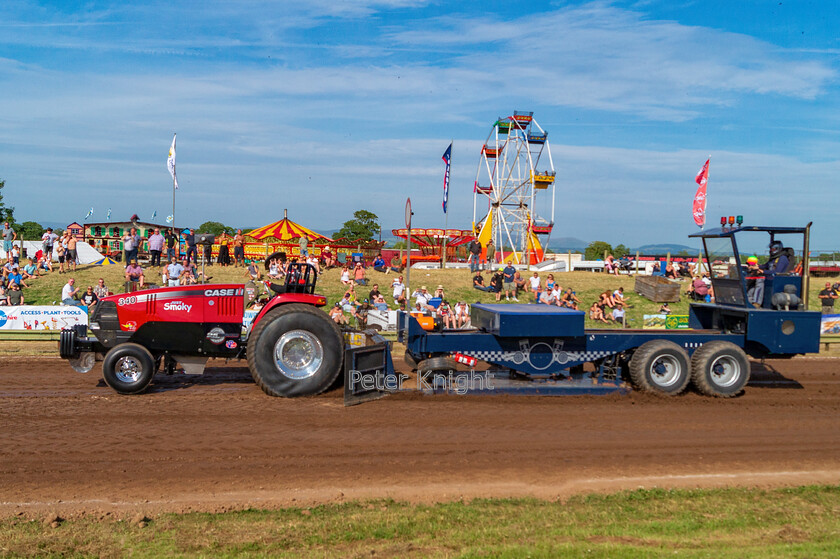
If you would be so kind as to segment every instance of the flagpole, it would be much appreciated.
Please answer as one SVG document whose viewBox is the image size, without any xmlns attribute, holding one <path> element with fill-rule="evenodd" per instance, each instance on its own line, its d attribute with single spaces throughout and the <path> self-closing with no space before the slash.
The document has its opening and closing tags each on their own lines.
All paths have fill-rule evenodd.
<svg viewBox="0 0 840 559">
<path fill-rule="evenodd" d="M 711 154 L 709 154 L 708 159 L 709 164 L 707 168 L 706 178 L 707 176 L 706 185 L 707 189 L 706 196 L 704 199 L 704 221 L 701 227 L 701 232 L 704 231 L 707 214 L 708 187 L 708 176 L 710 168 L 710 164 Z"/>
<path fill-rule="evenodd" d="M 448 227 L 448 207 L 445 211 L 445 223 L 443 241 L 443 246 L 441 262 L 441 269 L 445 269 L 446 257 L 447 235 L 446 231 Z M 452 154 L 451 150 L 454 145 L 454 139 L 452 139 L 450 145 L 450 154 L 448 166 L 449 177 L 448 178 L 446 198 L 446 205 L 448 206 L 448 193 L 449 183 L 451 183 L 451 166 Z"/>
</svg>

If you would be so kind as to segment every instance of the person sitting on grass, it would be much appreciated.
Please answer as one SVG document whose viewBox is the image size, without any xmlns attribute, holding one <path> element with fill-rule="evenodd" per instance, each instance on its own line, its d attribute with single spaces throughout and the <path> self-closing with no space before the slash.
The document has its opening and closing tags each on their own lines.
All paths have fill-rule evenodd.
<svg viewBox="0 0 840 559">
<path fill-rule="evenodd" d="M 283 275 L 281 267 L 277 258 L 272 258 L 269 264 L 268 278 L 271 279 L 279 280 L 283 278 Z"/>
<path fill-rule="evenodd" d="M 660 314 L 669 314 L 672 312 L 671 310 L 668 302 L 664 302 L 660 307 L 658 310 L 659 315 Z"/>
<path fill-rule="evenodd" d="M 620 274 L 620 269 L 615 260 L 613 255 L 609 254 L 606 259 L 604 264 L 605 272 L 608 274 L 613 274 L 617 276 Z"/>
<path fill-rule="evenodd" d="M 354 282 L 359 285 L 367 285 L 366 272 L 364 268 L 360 262 L 356 262 L 353 272 Z"/>
<path fill-rule="evenodd" d="M 245 276 L 253 281 L 257 281 L 261 279 L 261 272 L 255 260 L 251 260 L 246 269 Z M 192 266 L 191 262 L 187 259 L 184 259 L 183 267 L 184 266 L 186 272 L 187 270 L 187 265 Z"/>
<path fill-rule="evenodd" d="M 8 300 L 8 305 L 13 306 L 23 305 L 25 301 L 23 292 L 20 286 L 16 283 L 12 283 L 7 294 Z"/>
<path fill-rule="evenodd" d="M 490 287 L 484 286 L 484 279 L 480 271 L 477 271 L 473 279 L 473 288 L 479 290 L 487 292 L 491 290 Z"/>
<path fill-rule="evenodd" d="M 341 270 L 340 278 L 340 282 L 344 285 L 349 285 L 353 283 L 350 277 L 350 272 L 348 266 L 344 265 Z"/>
<path fill-rule="evenodd" d="M 616 308 L 611 311 L 609 318 L 619 324 L 624 325 L 625 311 L 623 308 Z"/>
<path fill-rule="evenodd" d="M 377 310 L 382 311 L 388 311 L 389 309 L 388 305 L 383 295 L 381 293 L 373 299 L 373 305 Z"/>
<path fill-rule="evenodd" d="M 490 288 L 486 291 L 491 292 L 496 294 L 496 301 L 500 301 L 501 299 L 503 280 L 504 276 L 500 268 L 492 277 L 490 281 Z"/>
<path fill-rule="evenodd" d="M 369 299 L 365 299 L 357 308 L 355 314 L 358 326 L 361 329 L 365 328 L 367 324 L 367 318 L 369 313 L 370 307 Z"/>
<path fill-rule="evenodd" d="M 546 281 L 546 289 L 547 291 L 551 291 L 554 287 L 555 281 L 553 274 L 548 274 Z"/>
<path fill-rule="evenodd" d="M 12 272 L 8 274 L 7 279 L 7 284 L 10 288 L 13 283 L 15 283 L 22 287 L 29 287 L 24 281 L 19 268 L 17 265 L 14 265 Z"/>
<path fill-rule="evenodd" d="M 609 323 L 609 321 L 605 318 L 603 310 L 601 306 L 600 307 L 597 301 L 592 304 L 589 310 L 590 319 L 594 321 L 599 321 L 605 323 Z"/>
<path fill-rule="evenodd" d="M 29 258 L 29 263 L 22 268 L 22 274 L 24 279 L 36 279 L 40 276 L 37 265 L 34 258 Z"/>
<path fill-rule="evenodd" d="M 356 311 L 355 300 L 355 294 L 351 291 L 346 291 L 344 297 L 338 302 L 343 311 L 349 312 L 351 315 L 355 316 Z"/>
<path fill-rule="evenodd" d="M 415 300 L 415 308 L 418 304 L 422 310 L 427 311 L 431 313 L 435 312 L 436 309 L 429 304 L 429 300 L 431 299 L 431 295 L 428 292 L 426 286 L 422 286 L 411 295 Z"/>
<path fill-rule="evenodd" d="M 541 286 L 541 281 L 538 272 L 534 272 L 533 276 L 528 280 L 529 282 L 530 291 L 536 294 L 540 290 Z M 537 298 L 535 294 L 535 299 Z"/>
<path fill-rule="evenodd" d="M 51 260 L 51 256 L 41 256 L 38 261 L 38 266 L 39 270 L 43 270 L 51 272 L 53 271 Z"/>
<path fill-rule="evenodd" d="M 388 274 L 390 270 L 386 265 L 386 263 L 381 253 L 376 256 L 373 262 L 373 270 L 386 274 Z"/>
<path fill-rule="evenodd" d="M 529 284 L 527 280 L 521 276 L 521 272 L 517 271 L 514 274 L 514 284 L 515 288 L 514 295 L 514 300 L 520 291 L 528 293 L 529 288 Z"/>
<path fill-rule="evenodd" d="M 439 284 L 436 289 L 433 297 L 438 298 L 442 300 L 445 298 L 444 286 Z"/>
<path fill-rule="evenodd" d="M 348 321 L 342 309 L 341 304 L 337 302 L 332 308 L 329 313 L 330 318 L 335 322 L 340 325 L 347 325 Z"/>
<path fill-rule="evenodd" d="M 75 298 L 80 289 L 75 287 L 75 278 L 70 278 L 67 283 L 63 286 L 61 294 L 61 298 L 62 304 L 70 306 L 78 306 L 79 302 Z"/>
<path fill-rule="evenodd" d="M 568 288 L 561 297 L 560 306 L 568 308 L 575 310 L 578 310 L 580 301 L 576 296 L 576 292 L 569 288 Z"/>
<path fill-rule="evenodd" d="M 104 278 L 99 278 L 97 284 L 93 287 L 93 291 L 98 296 L 96 297 L 100 299 L 109 295 L 109 291 L 107 287 L 104 282 Z"/>
<path fill-rule="evenodd" d="M 314 268 L 317 275 L 320 276 L 322 271 L 319 260 L 314 254 L 309 254 L 305 260 L 306 263 Z"/>
<path fill-rule="evenodd" d="M 94 293 L 93 286 L 88 286 L 88 287 L 81 297 L 81 301 L 84 305 L 89 307 L 95 305 L 98 301 L 98 296 Z"/>
<path fill-rule="evenodd" d="M 620 287 L 612 293 L 612 296 L 615 301 L 620 304 L 623 308 L 627 308 L 631 307 L 627 301 L 624 295 L 624 287 Z"/>
<path fill-rule="evenodd" d="M 139 284 L 139 288 L 144 288 L 144 274 L 142 268 L 138 264 L 136 260 L 131 260 L 130 264 L 126 267 L 125 272 L 125 282 L 134 282 Z"/>
</svg>

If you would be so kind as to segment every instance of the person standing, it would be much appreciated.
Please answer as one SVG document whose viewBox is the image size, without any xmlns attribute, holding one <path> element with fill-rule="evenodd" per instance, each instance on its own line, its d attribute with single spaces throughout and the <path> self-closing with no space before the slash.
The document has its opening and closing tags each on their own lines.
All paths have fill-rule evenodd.
<svg viewBox="0 0 840 559">
<path fill-rule="evenodd" d="M 9 222 L 5 222 L 2 232 L 4 248 L 7 258 L 12 248 L 13 241 L 16 240 L 17 234 L 15 230 L 11 228 Z"/>
<path fill-rule="evenodd" d="M 67 236 L 67 245 L 65 257 L 69 271 L 72 265 L 73 272 L 77 271 L 76 270 L 76 265 L 78 256 L 76 247 L 77 245 L 77 238 L 73 234 L 68 231 Z"/>
<path fill-rule="evenodd" d="M 244 237 L 241 229 L 237 229 L 236 233 L 233 240 L 234 250 L 234 265 L 236 266 L 245 265 L 244 250 Z"/>
<path fill-rule="evenodd" d="M 486 257 L 487 269 L 493 269 L 495 264 L 495 252 L 496 250 L 494 245 L 492 239 L 488 241 L 486 248 Z"/>
<path fill-rule="evenodd" d="M 187 251 L 186 253 L 187 261 L 195 263 L 197 262 L 197 249 L 196 245 L 194 229 L 189 229 L 185 237 L 187 245 Z"/>
<path fill-rule="evenodd" d="M 179 263 L 175 257 L 170 258 L 170 263 L 167 267 L 167 278 L 168 286 L 173 287 L 180 285 L 180 279 L 184 271 L 184 267 Z"/>
<path fill-rule="evenodd" d="M 167 250 L 167 259 L 170 260 L 174 258 L 177 259 L 179 255 L 176 254 L 176 250 L 177 236 L 172 229 L 167 230 L 165 235 Z"/>
<path fill-rule="evenodd" d="M 821 301 L 822 309 L 822 314 L 834 314 L 834 305 L 835 301 L 838 297 L 837 293 L 833 290 L 830 282 L 825 283 L 825 289 L 819 292 L 819 297 Z"/>
<path fill-rule="evenodd" d="M 299 242 L 300 256 L 304 257 L 308 256 L 308 240 L 305 235 L 300 237 Z"/>
<path fill-rule="evenodd" d="M 512 297 L 514 301 L 518 301 L 516 294 L 516 287 L 514 283 L 516 271 L 512 264 L 508 263 L 502 270 L 505 293 L 505 300 L 507 301 Z"/>
<path fill-rule="evenodd" d="M 42 245 L 44 256 L 47 260 L 51 261 L 52 257 L 54 243 L 58 236 L 54 233 L 52 228 L 47 228 L 46 232 L 42 235 Z"/>
<path fill-rule="evenodd" d="M 150 255 L 151 255 L 150 267 L 160 267 L 161 263 L 161 256 L 163 249 L 165 238 L 160 233 L 159 229 L 153 229 L 153 233 L 148 239 Z"/>
<path fill-rule="evenodd" d="M 474 274 L 478 271 L 480 262 L 480 257 L 482 249 L 481 242 L 477 239 L 473 239 L 469 246 L 469 259 L 470 271 Z"/>
<path fill-rule="evenodd" d="M 125 262 L 129 263 L 137 258 L 138 251 L 141 240 L 136 228 L 132 227 L 128 233 L 123 238 L 123 243 Z"/>
</svg>

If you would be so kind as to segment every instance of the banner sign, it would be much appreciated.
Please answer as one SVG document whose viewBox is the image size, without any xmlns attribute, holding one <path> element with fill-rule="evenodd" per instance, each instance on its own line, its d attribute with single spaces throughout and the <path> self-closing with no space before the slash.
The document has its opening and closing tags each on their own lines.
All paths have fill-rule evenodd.
<svg viewBox="0 0 840 559">
<path fill-rule="evenodd" d="M 655 314 L 647 315 L 643 315 L 643 328 L 674 329 L 689 329 L 689 319 L 688 315 L 677 315 Z"/>
<path fill-rule="evenodd" d="M 87 325 L 88 321 L 87 307 L 67 306 L 35 306 L 24 305 L 20 306 L 12 306 L 0 307 L 0 330 L 59 330 L 72 327 L 78 324 Z"/>
<path fill-rule="evenodd" d="M 831 335 L 840 334 L 840 314 L 832 314 L 830 315 L 822 315 L 821 320 L 821 329 L 820 331 L 821 335 Z"/>
</svg>

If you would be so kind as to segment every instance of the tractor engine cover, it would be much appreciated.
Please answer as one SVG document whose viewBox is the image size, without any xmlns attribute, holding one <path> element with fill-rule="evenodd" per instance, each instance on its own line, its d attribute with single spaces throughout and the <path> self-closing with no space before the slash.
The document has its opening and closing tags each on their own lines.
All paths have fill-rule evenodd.
<svg viewBox="0 0 840 559">
<path fill-rule="evenodd" d="M 141 345 L 153 353 L 168 352 L 191 355 L 222 356 L 236 355 L 241 349 L 242 322 L 244 313 L 244 287 L 240 284 L 206 284 L 161 288 L 105 297 L 96 305 L 89 326 L 99 342 L 108 348 L 127 341 Z"/>
</svg>

